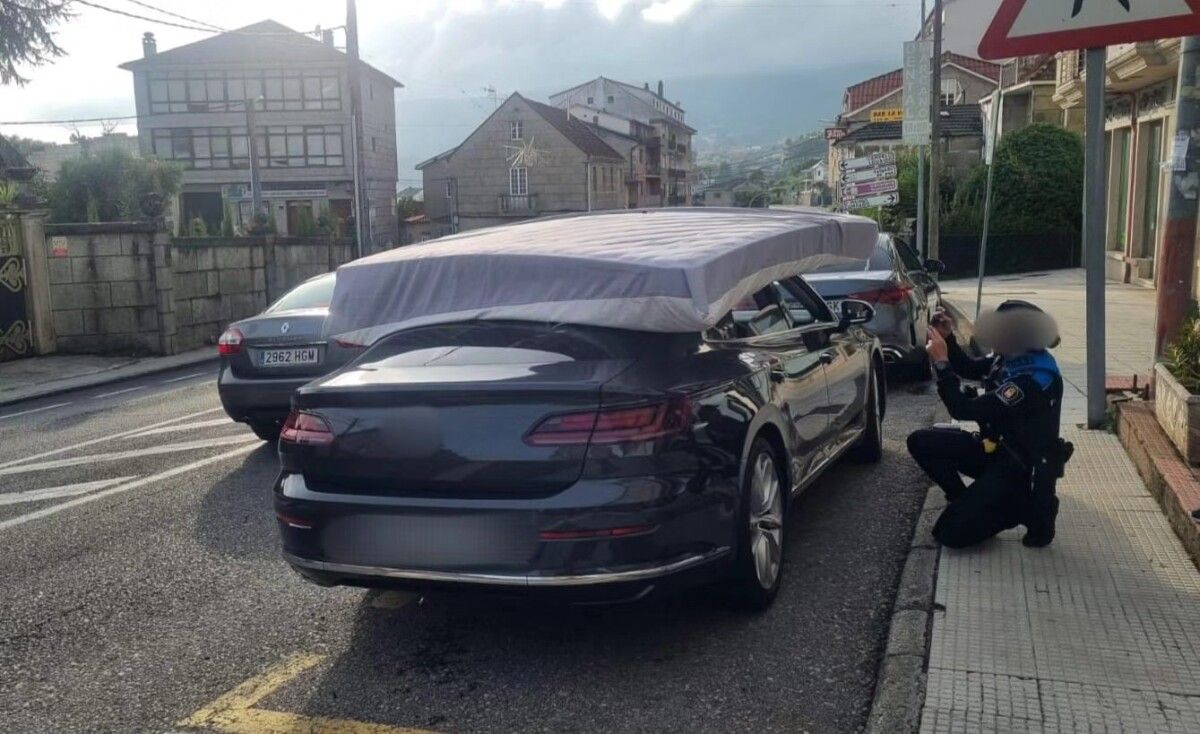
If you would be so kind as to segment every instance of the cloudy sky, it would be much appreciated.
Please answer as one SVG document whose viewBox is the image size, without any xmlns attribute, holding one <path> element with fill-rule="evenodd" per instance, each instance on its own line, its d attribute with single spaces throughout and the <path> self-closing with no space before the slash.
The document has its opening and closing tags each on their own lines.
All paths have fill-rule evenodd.
<svg viewBox="0 0 1200 734">
<path fill-rule="evenodd" d="M 397 95 L 400 138 L 408 131 L 426 147 L 458 140 L 492 105 L 482 89 L 493 86 L 501 97 L 514 90 L 546 94 L 600 74 L 636 83 L 665 79 L 670 97 L 673 83 L 713 78 L 796 73 L 837 76 L 849 67 L 884 71 L 899 65 L 901 42 L 912 37 L 919 26 L 921 0 L 358 0 L 363 58 L 407 84 Z M 51 65 L 26 71 L 32 82 L 22 88 L 0 88 L 0 133 L 64 141 L 72 132 L 67 125 L 11 126 L 9 121 L 132 115 L 131 76 L 116 66 L 141 55 L 140 34 L 153 29 L 161 50 L 198 40 L 208 34 L 139 20 L 76 4 L 76 17 L 58 28 L 57 39 L 68 55 Z M 178 0 L 144 0 L 151 5 L 224 28 L 236 28 L 269 17 L 298 30 L 344 23 L 344 3 L 339 0 L 208 0 L 201 3 Z M 129 0 L 93 0 L 109 8 L 172 20 Z M 433 99 L 462 110 L 450 121 L 425 113 Z M 780 95 L 803 95 L 807 90 L 781 88 Z M 826 106 L 834 113 L 840 100 L 833 99 Z"/>
</svg>

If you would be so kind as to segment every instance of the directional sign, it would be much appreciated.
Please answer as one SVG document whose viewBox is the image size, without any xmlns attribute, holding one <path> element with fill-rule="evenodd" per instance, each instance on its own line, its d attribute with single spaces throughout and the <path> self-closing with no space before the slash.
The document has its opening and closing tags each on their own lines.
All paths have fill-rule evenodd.
<svg viewBox="0 0 1200 734">
<path fill-rule="evenodd" d="M 842 179 L 844 183 L 854 183 L 895 178 L 899 172 L 895 165 L 884 166 L 864 169 L 858 169 L 845 174 Z"/>
<path fill-rule="evenodd" d="M 873 207 L 886 206 L 893 206 L 899 203 L 899 193 L 891 193 L 887 194 L 849 200 L 844 202 L 845 208 L 850 211 Z"/>
<path fill-rule="evenodd" d="M 846 184 L 842 188 L 843 198 L 858 198 L 871 196 L 898 191 L 898 183 L 896 179 L 889 179 L 887 180 Z"/>
<path fill-rule="evenodd" d="M 1085 48 L 1095 48 L 1118 44 L 1200 34 L 1200 0 L 1003 0 L 992 23 L 983 37 L 978 49 L 979 56 L 985 59 L 998 59 Z"/>
<path fill-rule="evenodd" d="M 865 156 L 841 161 L 840 167 L 843 172 L 853 171 L 859 169 L 896 164 L 896 159 L 895 154 L 890 152 L 878 152 Z"/>
</svg>

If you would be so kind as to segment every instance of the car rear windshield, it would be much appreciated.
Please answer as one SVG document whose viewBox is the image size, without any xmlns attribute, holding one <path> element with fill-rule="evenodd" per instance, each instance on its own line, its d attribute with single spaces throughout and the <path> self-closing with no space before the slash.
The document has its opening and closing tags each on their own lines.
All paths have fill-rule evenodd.
<svg viewBox="0 0 1200 734">
<path fill-rule="evenodd" d="M 267 312 L 273 312 L 304 309 L 328 308 L 333 294 L 335 283 L 335 277 L 332 273 L 309 280 L 298 286 L 284 295 L 269 308 Z"/>
<path fill-rule="evenodd" d="M 880 242 L 865 266 L 857 261 L 838 263 L 823 266 L 813 269 L 811 273 L 829 273 L 875 271 L 880 270 L 886 271 L 894 269 L 894 264 L 891 249 L 886 242 Z"/>
</svg>

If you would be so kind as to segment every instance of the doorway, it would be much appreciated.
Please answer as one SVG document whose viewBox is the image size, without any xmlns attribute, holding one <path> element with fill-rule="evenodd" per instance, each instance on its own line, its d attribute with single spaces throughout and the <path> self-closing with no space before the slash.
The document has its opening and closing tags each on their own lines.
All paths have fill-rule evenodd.
<svg viewBox="0 0 1200 734">
<path fill-rule="evenodd" d="M 1144 159 L 1143 173 L 1144 179 L 1140 234 L 1136 256 L 1153 260 L 1158 239 L 1160 206 L 1162 149 L 1163 137 L 1163 122 L 1160 120 L 1144 124 L 1141 129 L 1144 143 Z"/>
</svg>

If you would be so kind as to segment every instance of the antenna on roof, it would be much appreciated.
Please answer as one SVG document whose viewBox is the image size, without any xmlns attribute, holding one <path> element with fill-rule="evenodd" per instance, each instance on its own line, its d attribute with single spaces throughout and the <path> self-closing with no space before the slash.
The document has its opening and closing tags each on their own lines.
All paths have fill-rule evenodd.
<svg viewBox="0 0 1200 734">
<path fill-rule="evenodd" d="M 492 84 L 487 86 L 483 87 L 483 92 L 494 102 L 494 108 L 498 109 L 500 102 L 497 90 Z"/>
</svg>

